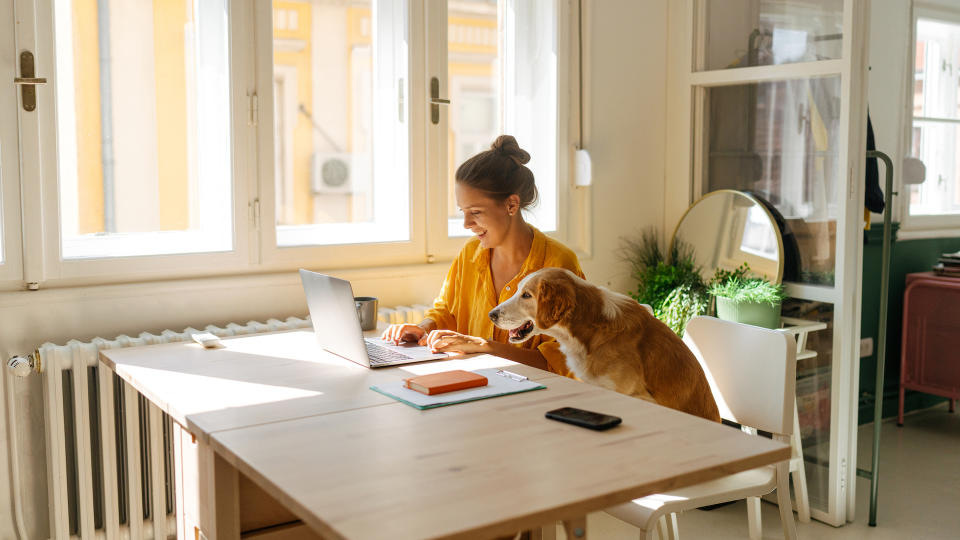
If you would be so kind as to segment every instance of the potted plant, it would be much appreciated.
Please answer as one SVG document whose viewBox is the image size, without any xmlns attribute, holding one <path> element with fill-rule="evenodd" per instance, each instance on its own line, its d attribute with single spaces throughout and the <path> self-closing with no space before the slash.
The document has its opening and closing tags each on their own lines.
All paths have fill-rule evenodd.
<svg viewBox="0 0 960 540">
<path fill-rule="evenodd" d="M 733 272 L 718 271 L 708 291 L 716 298 L 717 318 L 774 329 L 780 326 L 781 307 L 784 296 L 782 285 L 772 283 L 763 278 L 747 276 L 748 268 L 745 264 Z"/>
<path fill-rule="evenodd" d="M 628 294 L 640 303 L 651 305 L 655 316 L 666 324 L 681 337 L 687 322 L 693 316 L 706 313 L 709 306 L 709 296 L 707 287 L 694 260 L 693 251 L 690 246 L 681 242 L 676 242 L 667 258 L 660 247 L 655 230 L 647 229 L 638 239 L 623 239 L 623 249 L 624 259 L 630 263 L 638 283 L 637 289 Z"/>
</svg>

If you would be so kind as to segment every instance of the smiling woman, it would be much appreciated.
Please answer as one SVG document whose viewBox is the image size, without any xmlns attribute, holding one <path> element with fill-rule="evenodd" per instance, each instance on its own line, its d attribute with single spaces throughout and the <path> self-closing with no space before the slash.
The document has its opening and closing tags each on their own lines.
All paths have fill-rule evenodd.
<svg viewBox="0 0 960 540">
<path fill-rule="evenodd" d="M 513 345 L 509 331 L 494 327 L 488 315 L 495 306 L 513 296 L 520 281 L 529 274 L 545 267 L 565 268 L 583 277 L 576 255 L 569 249 L 524 221 L 523 212 L 538 199 L 533 172 L 524 165 L 531 159 L 511 135 L 500 135 L 488 150 L 469 158 L 456 170 L 456 203 L 463 213 L 463 227 L 474 234 L 451 265 L 439 295 L 421 323 L 392 325 L 384 333 L 383 338 L 398 341 L 418 341 L 436 350 L 461 353 L 488 353 L 565 375 L 569 373 L 564 356 L 552 339 L 540 335 Z"/>
</svg>

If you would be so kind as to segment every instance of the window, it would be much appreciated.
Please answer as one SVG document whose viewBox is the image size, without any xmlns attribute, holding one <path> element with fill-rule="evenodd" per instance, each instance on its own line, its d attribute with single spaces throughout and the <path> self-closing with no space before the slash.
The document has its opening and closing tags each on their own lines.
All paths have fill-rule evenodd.
<svg viewBox="0 0 960 540">
<path fill-rule="evenodd" d="M 410 94 L 409 35 L 403 31 L 411 26 L 405 2 L 364 1 L 345 4 L 273 2 L 273 60 L 276 241 L 278 247 L 408 241 L 411 236 L 410 222 L 409 105 L 403 100 Z M 459 245 L 467 235 L 453 197 L 454 174 L 460 163 L 488 147 L 500 133 L 510 133 L 533 155 L 530 166 L 539 182 L 540 201 L 527 217 L 545 232 L 557 230 L 557 4 L 508 0 L 461 0 L 424 4 L 433 20 L 445 21 L 444 28 L 429 23 L 424 31 L 437 37 L 445 56 L 437 65 L 427 64 L 427 71 L 437 76 L 438 98 L 449 99 L 449 107 L 437 105 L 428 127 L 445 132 L 444 155 L 434 161 L 433 179 L 444 183 L 447 236 Z"/>
<path fill-rule="evenodd" d="M 72 2 L 61 0 L 54 3 L 56 62 L 56 123 L 60 204 L 61 258 L 68 259 L 227 251 L 233 249 L 230 86 L 226 0 L 181 0 L 166 2 Z"/>
<path fill-rule="evenodd" d="M 911 132 L 910 155 L 920 159 L 926 165 L 926 178 L 923 184 L 909 186 L 908 216 L 960 216 L 960 13 L 952 19 L 943 19 L 922 13 L 916 20 L 912 104 L 913 119 Z"/>
<path fill-rule="evenodd" d="M 110 2 L 53 1 L 49 16 L 39 8 L 24 14 L 22 28 L 37 27 L 37 33 L 22 36 L 41 54 L 51 85 L 38 94 L 38 114 L 24 116 L 16 136 L 0 138 L 0 177 L 4 191 L 2 252 L 28 282 L 152 274 L 164 277 L 281 270 L 304 266 L 335 268 L 410 264 L 452 257 L 463 244 L 461 220 L 450 195 L 455 166 L 491 143 L 499 133 L 511 133 L 531 153 L 541 201 L 527 216 L 542 231 L 558 233 L 559 178 L 566 173 L 567 118 L 572 98 L 563 93 L 576 40 L 558 30 L 570 26 L 570 2 L 501 0 L 358 0 L 344 3 L 321 0 L 189 0 Z M 21 145 L 22 162 L 39 165 L 20 178 L 24 193 L 9 178 L 18 135 L 28 142 Z M 429 104 L 431 79 L 437 79 L 435 105 Z"/>
<path fill-rule="evenodd" d="M 557 38 L 558 22 L 557 5 L 552 2 L 529 2 L 521 0 L 474 0 L 467 2 L 450 0 L 448 4 L 447 75 L 452 105 L 449 122 L 448 157 L 448 235 L 452 237 L 468 236 L 470 232 L 462 229 L 463 216 L 456 208 L 453 198 L 454 174 L 459 164 L 478 152 L 487 149 L 500 133 L 512 134 L 532 158 L 527 166 L 534 172 L 540 199 L 526 217 L 535 226 L 544 231 L 557 230 L 556 191 L 557 163 Z"/>
<path fill-rule="evenodd" d="M 367 1 L 344 3 L 275 1 L 273 5 L 274 148 L 276 213 L 276 240 L 278 247 L 404 241 L 410 240 L 410 204 L 408 112 L 403 99 L 408 93 L 408 49 L 404 30 L 408 24 L 405 2 L 375 2 Z"/>
</svg>

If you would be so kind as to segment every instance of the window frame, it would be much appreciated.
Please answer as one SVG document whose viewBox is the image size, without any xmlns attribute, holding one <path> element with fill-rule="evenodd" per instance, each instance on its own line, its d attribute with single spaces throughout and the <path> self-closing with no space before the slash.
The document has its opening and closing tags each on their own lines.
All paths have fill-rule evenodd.
<svg viewBox="0 0 960 540">
<path fill-rule="evenodd" d="M 918 19 L 924 19 L 942 21 L 960 25 L 960 10 L 954 10 L 945 6 L 927 3 L 914 3 L 911 7 L 911 25 L 909 31 L 908 65 L 905 69 L 903 115 L 900 150 L 903 157 L 911 156 L 914 124 L 914 91 L 917 29 Z M 941 238 L 960 236 L 960 213 L 936 215 L 910 215 L 910 186 L 903 183 L 902 172 L 895 166 L 895 185 L 899 186 L 900 197 L 893 209 L 899 214 L 901 225 L 897 232 L 898 239 L 904 240 L 911 239 Z M 880 182 L 882 187 L 885 172 L 881 168 Z"/>
<path fill-rule="evenodd" d="M 23 205 L 26 214 L 37 216 L 36 223 L 25 222 L 25 281 L 37 283 L 54 280 L 77 281 L 101 281 L 108 277 L 131 279 L 155 277 L 181 277 L 219 273 L 217 269 L 228 267 L 240 274 L 250 265 L 250 248 L 247 231 L 250 181 L 255 171 L 253 156 L 255 142 L 252 127 L 248 126 L 251 103 L 247 96 L 252 92 L 252 43 L 234 37 L 248 35 L 252 22 L 252 6 L 250 0 L 228 2 L 228 51 L 230 67 L 230 114 L 232 123 L 230 147 L 233 245 L 230 251 L 76 259 L 62 258 L 57 128 L 56 123 L 56 56 L 53 1 L 38 2 L 25 15 L 36 29 L 36 33 L 24 32 L 18 27 L 18 49 L 36 50 L 38 74 L 47 77 L 48 83 L 38 94 L 38 110 L 32 118 L 21 119 L 21 154 L 26 161 L 35 156 L 40 165 L 34 176 L 30 171 L 21 171 L 21 181 L 28 186 L 39 176 L 40 193 L 24 190 Z M 147 240 L 159 233 L 146 233 L 142 239 Z"/>
<path fill-rule="evenodd" d="M 261 107 L 258 123 L 258 140 L 259 180 L 258 185 L 260 218 L 257 227 L 261 266 L 272 269 L 289 269 L 297 267 L 344 268 L 408 264 L 424 262 L 425 247 L 424 234 L 426 223 L 422 218 L 425 209 L 423 198 L 416 195 L 425 191 L 425 171 L 422 153 L 417 151 L 417 134 L 422 132 L 427 109 L 423 104 L 427 94 L 416 84 L 407 83 L 408 104 L 409 178 L 410 222 L 410 239 L 405 241 L 318 245 L 278 246 L 276 228 L 276 191 L 274 175 L 274 119 L 272 107 Z M 260 103 L 273 103 L 273 29 L 272 4 L 267 2 L 255 2 L 256 75 Z M 423 55 L 422 32 L 418 32 L 414 21 L 422 20 L 422 3 L 415 1 L 406 1 L 409 26 L 408 63 L 408 81 L 419 81 L 422 68 L 415 60 Z"/>
<path fill-rule="evenodd" d="M 409 64 L 407 93 L 409 144 L 410 241 L 287 247 L 277 246 L 273 146 L 273 20 L 271 3 L 246 0 L 228 1 L 230 84 L 233 250 L 219 253 L 192 253 L 63 260 L 61 253 L 61 224 L 56 121 L 54 0 L 13 0 L 20 23 L 15 37 L 17 50 L 33 50 L 37 58 L 37 74 L 48 78 L 48 84 L 38 90 L 38 112 L 20 120 L 19 129 L 22 193 L 14 193 L 13 200 L 22 203 L 23 215 L 4 208 L 5 231 L 18 242 L 4 240 L 9 254 L 14 246 L 23 245 L 22 260 L 8 259 L 13 264 L 0 266 L 0 290 L 44 286 L 80 286 L 110 282 L 184 278 L 286 271 L 301 267 L 336 269 L 416 265 L 451 260 L 462 246 L 465 238 L 438 239 L 435 230 L 446 236 L 445 176 L 435 183 L 437 158 L 446 159 L 446 139 L 437 151 L 427 104 L 430 73 L 429 45 L 439 33 L 445 39 L 446 29 L 428 33 L 429 14 L 437 5 L 421 0 L 408 0 Z M 579 8 L 577 0 L 557 0 L 557 127 L 557 231 L 550 234 L 562 241 L 572 237 L 577 243 L 569 245 L 583 256 L 590 257 L 589 188 L 574 188 L 570 177 L 572 152 L 580 136 L 580 87 L 573 87 L 580 67 Z M 4 206 L 12 206 L 4 186 Z M 446 66 L 446 47 L 441 65 Z M 436 215 L 431 206 L 443 210 Z"/>
<path fill-rule="evenodd" d="M 22 280 L 23 268 L 21 234 L 19 159 L 19 139 L 16 121 L 0 122 L 0 172 L 0 231 L 2 235 L 2 245 L 0 253 L 0 281 Z M 0 12 L 4 15 L 0 24 L 0 48 L 11 53 L 17 49 L 14 42 L 14 4 L 12 0 L 0 0 Z M 17 117 L 26 113 L 22 107 L 19 93 L 15 85 L 6 85 L 0 92 L 0 110 L 16 112 Z M 10 71 L 3 73 L 3 79 L 10 80 L 19 75 L 16 65 L 10 65 Z"/>
</svg>

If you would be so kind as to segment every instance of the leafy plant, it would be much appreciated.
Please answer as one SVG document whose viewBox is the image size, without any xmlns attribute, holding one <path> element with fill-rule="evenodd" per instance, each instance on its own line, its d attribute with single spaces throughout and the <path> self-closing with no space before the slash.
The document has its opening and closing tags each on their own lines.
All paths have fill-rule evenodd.
<svg viewBox="0 0 960 540">
<path fill-rule="evenodd" d="M 772 283 L 763 278 L 747 278 L 742 277 L 732 277 L 712 284 L 709 290 L 711 295 L 728 298 L 736 302 L 743 302 L 764 303 L 772 305 L 780 304 L 785 297 L 782 285 Z"/>
<path fill-rule="evenodd" d="M 666 324 L 682 338 L 687 323 L 692 317 L 706 313 L 709 306 L 709 296 L 702 290 L 694 289 L 686 284 L 676 288 L 664 299 L 659 308 L 654 309 L 655 316 Z"/>
<path fill-rule="evenodd" d="M 725 270 L 721 268 L 717 269 L 710 283 L 710 287 L 719 284 L 724 283 L 733 279 L 747 279 L 750 269 L 749 264 L 745 262 L 732 271 Z"/>
<path fill-rule="evenodd" d="M 659 244 L 655 229 L 647 229 L 636 239 L 623 239 L 623 257 L 631 264 L 633 275 L 638 281 L 637 290 L 629 294 L 639 302 L 648 304 L 653 308 L 655 316 L 669 326 L 676 333 L 681 336 L 688 320 L 693 316 L 705 313 L 709 305 L 707 287 L 694 260 L 694 252 L 690 245 L 680 241 L 675 242 L 667 258 Z"/>
</svg>

